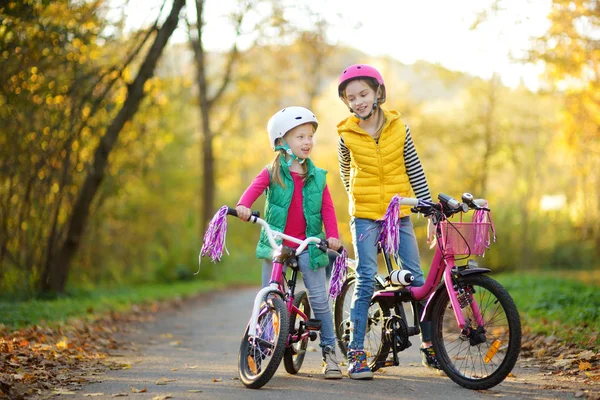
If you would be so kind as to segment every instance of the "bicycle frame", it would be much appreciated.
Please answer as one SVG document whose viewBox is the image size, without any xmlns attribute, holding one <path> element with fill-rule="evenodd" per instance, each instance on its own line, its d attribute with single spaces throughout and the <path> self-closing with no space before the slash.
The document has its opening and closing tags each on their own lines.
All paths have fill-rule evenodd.
<svg viewBox="0 0 600 400">
<path fill-rule="evenodd" d="M 459 310 L 461 309 L 458 301 L 457 292 L 454 288 L 452 282 L 452 270 L 455 266 L 454 257 L 445 259 L 439 247 L 436 247 L 431 266 L 424 285 L 420 287 L 410 287 L 400 288 L 400 292 L 405 291 L 407 297 L 400 296 L 400 301 L 419 301 L 427 299 L 421 319 L 422 322 L 427 316 L 428 307 L 433 301 L 437 292 L 442 289 L 442 275 L 444 278 L 444 283 L 443 287 L 448 293 L 451 301 L 458 326 L 462 329 L 467 325 L 463 315 Z M 382 290 L 374 293 L 373 299 L 380 297 L 394 297 L 398 296 L 398 291 Z M 476 302 L 473 300 L 470 304 L 479 325 L 483 325 L 484 322 Z M 385 263 L 388 269 L 388 274 L 393 270 L 387 254 L 383 248 Z M 479 268 L 469 270 L 470 274 L 477 273 L 485 273 L 490 271 L 487 269 Z"/>
<path fill-rule="evenodd" d="M 427 299 L 421 318 L 421 322 L 427 319 L 428 315 L 428 306 L 432 304 L 439 290 L 442 290 L 442 275 L 443 277 L 444 287 L 449 296 L 457 323 L 460 329 L 464 329 L 467 324 L 462 313 L 458 298 L 458 293 L 453 285 L 453 279 L 452 272 L 455 267 L 455 256 L 445 256 L 439 245 L 440 233 L 436 224 L 436 237 L 438 241 L 428 274 L 424 285 L 420 287 L 414 287 L 410 286 L 400 289 L 400 300 L 405 301 L 409 300 L 415 302 Z M 484 321 L 478 306 L 475 300 L 471 298 L 469 303 L 479 326 L 484 326 Z M 379 297 L 394 297 L 399 295 L 399 291 L 381 290 L 372 295 L 373 300 Z M 393 269 L 389 256 L 381 245 L 380 247 L 381 251 L 384 256 L 385 263 L 388 270 L 389 275 Z M 490 272 L 490 269 L 480 268 L 470 268 L 468 274 L 480 274 Z M 415 206 L 414 199 L 401 199 L 406 200 L 406 204 Z M 419 333 L 418 324 L 415 324 L 416 333 Z M 405 291 L 408 298 L 402 296 L 402 291 Z M 474 202 L 481 202 L 484 200 L 477 200 Z"/>
<path fill-rule="evenodd" d="M 304 251 L 310 243 L 319 244 L 321 239 L 314 237 L 310 237 L 304 240 L 301 240 L 296 238 L 271 229 L 267 222 L 255 216 L 251 216 L 250 221 L 259 224 L 265 229 L 269 242 L 274 250 L 273 265 L 269 286 L 262 288 L 255 297 L 249 328 L 249 336 L 256 336 L 256 328 L 262 302 L 271 293 L 275 292 L 282 296 L 287 303 L 288 313 L 297 312 L 305 320 L 309 319 L 303 312 L 293 305 L 294 295 L 294 288 L 291 286 L 287 298 L 284 292 L 284 282 L 282 282 L 282 277 L 284 265 L 280 258 L 283 248 L 283 244 L 277 244 L 275 240 L 284 239 L 299 244 L 294 255 L 296 257 Z M 297 271 L 292 271 L 294 282 Z"/>
</svg>

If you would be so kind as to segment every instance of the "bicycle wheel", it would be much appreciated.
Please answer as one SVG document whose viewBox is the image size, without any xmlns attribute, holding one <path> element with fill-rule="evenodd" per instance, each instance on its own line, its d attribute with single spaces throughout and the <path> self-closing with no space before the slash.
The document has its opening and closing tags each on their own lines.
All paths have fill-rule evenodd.
<svg viewBox="0 0 600 400">
<path fill-rule="evenodd" d="M 364 341 L 364 349 L 367 356 L 368 365 L 373 372 L 380 368 L 379 361 L 384 361 L 388 356 L 390 349 L 390 345 L 385 339 L 385 322 L 390 315 L 390 310 L 375 302 L 369 307 L 367 325 Z M 344 357 L 347 357 L 348 347 L 350 336 L 350 312 L 352 304 L 352 299 L 355 289 L 357 279 L 353 276 L 349 276 L 343 284 L 340 294 L 334 301 L 334 324 L 339 347 Z M 379 283 L 377 283 L 376 290 L 380 289 Z"/>
<path fill-rule="evenodd" d="M 286 371 L 291 374 L 295 374 L 299 372 L 305 356 L 306 349 L 308 345 L 309 339 L 307 335 L 306 337 L 286 347 L 283 360 Z M 310 318 L 311 309 L 306 291 L 299 291 L 294 298 L 294 305 Z M 290 313 L 289 332 L 290 341 L 293 336 L 298 334 L 300 330 L 300 323 L 304 321 L 302 317 L 295 312 Z"/>
<path fill-rule="evenodd" d="M 508 376 L 515 364 L 519 355 L 521 344 L 521 333 L 520 318 L 515 304 L 506 289 L 493 279 L 483 275 L 462 277 L 457 283 L 459 291 L 458 299 L 467 325 L 462 331 L 458 330 L 454 313 L 447 292 L 442 292 L 433 306 L 432 315 L 433 344 L 439 364 L 447 375 L 455 382 L 463 387 L 478 390 L 488 389 L 500 383 Z M 471 305 L 474 300 L 480 310 L 484 325 L 478 326 Z"/>
<path fill-rule="evenodd" d="M 249 337 L 249 326 L 245 332 L 241 343 L 238 361 L 239 375 L 242 382 L 245 386 L 254 389 L 262 387 L 269 381 L 276 371 L 284 354 L 288 333 L 289 323 L 286 304 L 280 297 L 276 296 L 268 299 L 264 302 L 259 315 L 255 337 Z"/>
</svg>

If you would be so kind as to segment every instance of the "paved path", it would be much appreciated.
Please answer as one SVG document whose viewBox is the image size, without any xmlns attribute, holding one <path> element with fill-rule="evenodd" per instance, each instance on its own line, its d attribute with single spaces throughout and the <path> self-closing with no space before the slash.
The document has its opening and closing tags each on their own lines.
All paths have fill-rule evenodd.
<svg viewBox="0 0 600 400">
<path fill-rule="evenodd" d="M 237 289 L 230 292 L 218 292 L 187 302 L 175 311 L 157 314 L 152 322 L 137 325 L 119 339 L 130 343 L 131 351 L 113 355 L 113 359 L 122 364 L 124 369 L 111 370 L 99 375 L 90 375 L 88 379 L 96 382 L 84 386 L 76 395 L 60 396 L 68 399 L 81 398 L 113 399 L 120 396 L 137 399 L 160 399 L 164 398 L 183 399 L 295 399 L 299 400 L 320 399 L 381 399 L 385 398 L 404 399 L 459 399 L 463 400 L 501 398 L 506 399 L 573 399 L 577 388 L 567 388 L 557 383 L 552 376 L 542 374 L 535 368 L 528 368 L 520 361 L 510 377 L 498 386 L 486 391 L 465 390 L 447 378 L 421 366 L 417 344 L 401 353 L 401 366 L 378 371 L 373 381 L 356 381 L 346 378 L 335 381 L 322 379 L 318 342 L 310 342 L 310 350 L 298 375 L 292 376 L 281 366 L 270 382 L 260 390 L 246 389 L 238 379 L 237 366 L 237 355 L 242 334 L 250 314 L 252 302 L 257 289 Z"/>
</svg>

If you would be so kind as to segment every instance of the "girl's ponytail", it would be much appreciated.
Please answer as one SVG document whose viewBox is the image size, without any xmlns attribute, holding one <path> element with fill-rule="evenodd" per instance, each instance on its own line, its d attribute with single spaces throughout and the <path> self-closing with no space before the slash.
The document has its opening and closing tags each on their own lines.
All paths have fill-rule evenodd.
<svg viewBox="0 0 600 400">
<path fill-rule="evenodd" d="M 285 158 L 285 154 L 286 154 L 284 150 L 279 150 L 274 159 L 271 165 L 271 182 L 277 183 L 285 189 L 285 185 L 281 177 L 281 157 Z"/>
</svg>

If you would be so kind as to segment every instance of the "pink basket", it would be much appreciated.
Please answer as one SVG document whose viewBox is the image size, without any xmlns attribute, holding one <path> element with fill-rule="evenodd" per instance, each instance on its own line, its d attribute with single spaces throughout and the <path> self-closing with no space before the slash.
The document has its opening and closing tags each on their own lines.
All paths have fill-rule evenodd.
<svg viewBox="0 0 600 400">
<path fill-rule="evenodd" d="M 457 222 L 441 221 L 441 243 L 445 254 L 450 255 L 483 255 L 485 251 L 489 246 L 490 242 L 490 234 L 491 222 Z"/>
</svg>

